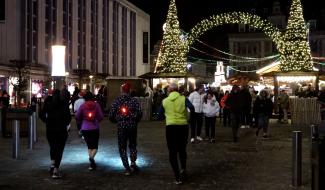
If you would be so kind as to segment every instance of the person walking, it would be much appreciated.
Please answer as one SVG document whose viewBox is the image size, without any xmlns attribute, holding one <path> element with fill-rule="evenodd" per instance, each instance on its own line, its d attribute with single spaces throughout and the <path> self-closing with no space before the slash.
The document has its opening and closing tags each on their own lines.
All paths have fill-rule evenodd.
<svg viewBox="0 0 325 190">
<path fill-rule="evenodd" d="M 140 171 L 136 163 L 137 157 L 137 126 L 142 117 L 142 113 L 139 101 L 135 98 L 130 95 L 131 91 L 131 85 L 128 83 L 124 83 L 121 87 L 121 96 L 117 97 L 113 102 L 109 114 L 109 120 L 114 123 L 117 123 L 118 131 L 118 145 L 120 157 L 122 161 L 123 165 L 125 169 L 125 175 L 129 176 L 131 173 L 131 171 Z M 127 153 L 127 143 L 129 143 L 130 154 L 131 166 L 129 163 Z"/>
<path fill-rule="evenodd" d="M 239 96 L 241 100 L 240 102 L 241 112 L 241 128 L 249 128 L 250 126 L 250 114 L 252 105 L 252 97 L 249 91 L 249 86 L 247 85 L 243 85 L 239 93 L 241 95 Z"/>
<path fill-rule="evenodd" d="M 76 114 L 76 119 L 80 122 L 82 123 L 81 128 L 82 134 L 87 144 L 88 149 L 88 153 L 90 165 L 88 169 L 91 171 L 96 169 L 97 167 L 96 163 L 95 162 L 95 157 L 97 153 L 98 149 L 99 133 L 99 123 L 104 117 L 104 115 L 98 103 L 94 101 L 94 97 L 92 93 L 91 92 L 87 92 L 84 96 L 85 101 L 86 102 L 81 105 Z"/>
<path fill-rule="evenodd" d="M 289 97 L 288 95 L 284 89 L 283 88 L 280 92 L 278 99 L 279 114 L 278 121 L 279 122 L 288 123 L 288 117 L 289 101 Z M 282 120 L 283 118 L 283 122 Z"/>
<path fill-rule="evenodd" d="M 259 134 L 259 130 L 263 128 L 263 138 L 267 138 L 268 137 L 267 135 L 268 129 L 269 119 L 272 114 L 273 110 L 273 104 L 271 100 L 268 96 L 268 92 L 265 90 L 261 90 L 259 96 L 258 95 L 255 101 L 253 111 L 254 109 L 254 113 L 258 115 L 258 128 L 256 132 L 256 134 L 257 138 Z"/>
<path fill-rule="evenodd" d="M 222 98 L 220 102 L 222 110 L 223 118 L 223 125 L 224 127 L 228 127 L 232 126 L 229 124 L 231 124 L 230 115 L 230 109 L 225 103 L 229 95 L 229 91 L 227 90 L 225 93 L 225 94 Z"/>
<path fill-rule="evenodd" d="M 85 103 L 84 95 L 86 94 L 82 91 L 81 90 L 78 94 L 78 98 L 74 103 L 73 110 L 75 114 L 76 114 L 79 109 L 81 105 Z M 81 139 L 82 137 L 82 133 L 81 129 L 82 121 L 78 120 L 75 116 L 76 121 L 76 125 L 78 130 L 79 136 Z"/>
<path fill-rule="evenodd" d="M 206 140 L 207 138 L 210 142 L 211 143 L 215 143 L 215 132 L 216 118 L 219 114 L 220 108 L 219 103 L 214 99 L 213 98 L 214 96 L 211 90 L 205 97 L 204 100 L 203 107 L 203 111 L 205 118 L 205 130 Z"/>
<path fill-rule="evenodd" d="M 238 141 L 238 128 L 240 128 L 242 111 L 241 108 L 240 88 L 238 85 L 233 85 L 231 92 L 228 97 L 225 103 L 225 105 L 229 107 L 230 111 L 231 124 L 233 136 L 233 141 L 236 142 Z"/>
<path fill-rule="evenodd" d="M 196 90 L 191 93 L 188 98 L 190 102 L 191 102 L 195 109 L 195 113 L 194 111 L 193 116 L 190 126 L 191 126 L 191 143 L 194 143 L 195 141 L 195 137 L 196 135 L 196 140 L 201 141 L 203 140 L 200 135 L 201 135 L 201 130 L 203 122 L 203 111 L 202 113 L 203 105 L 204 91 L 204 87 L 203 85 L 199 85 Z"/>
<path fill-rule="evenodd" d="M 176 184 L 182 184 L 186 177 L 186 171 L 187 153 L 186 149 L 188 138 L 189 129 L 188 126 L 187 109 L 185 108 L 190 108 L 191 118 L 195 112 L 195 109 L 191 102 L 183 95 L 179 94 L 177 84 L 173 83 L 169 85 L 168 90 L 169 94 L 168 97 L 163 100 L 163 105 L 160 112 L 160 117 L 165 116 L 166 122 L 166 135 L 167 145 L 169 152 L 169 160 L 175 176 Z M 181 169 L 179 168 L 178 157 L 181 165 Z"/>
<path fill-rule="evenodd" d="M 3 90 L 1 95 L 0 98 L 0 104 L 1 108 L 2 120 L 0 122 L 2 122 L 1 124 L 2 130 L 1 128 L 2 134 L 3 137 L 8 137 L 9 135 L 8 131 L 6 129 L 6 114 L 9 107 L 10 97 L 6 90 Z"/>
<path fill-rule="evenodd" d="M 46 135 L 50 148 L 50 154 L 51 162 L 50 171 L 53 179 L 57 179 L 62 177 L 61 172 L 60 174 L 59 169 L 62 158 L 63 153 L 68 135 L 67 127 L 71 121 L 71 117 L 69 109 L 65 101 L 61 99 L 60 90 L 56 89 L 51 96 L 52 91 L 49 91 L 49 94 L 44 101 L 44 106 L 40 113 L 39 117 L 46 125 Z"/>
</svg>

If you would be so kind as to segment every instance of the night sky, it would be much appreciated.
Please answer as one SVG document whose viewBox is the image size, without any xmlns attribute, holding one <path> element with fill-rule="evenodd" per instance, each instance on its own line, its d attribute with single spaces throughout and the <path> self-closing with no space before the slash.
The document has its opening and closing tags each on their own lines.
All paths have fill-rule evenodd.
<svg viewBox="0 0 325 190">
<path fill-rule="evenodd" d="M 267 8 L 271 9 L 274 1 L 270 0 L 193 0 L 176 0 L 177 9 L 181 28 L 187 32 L 198 22 L 215 14 L 232 11 L 251 11 L 253 8 L 256 9 L 256 14 L 263 17 L 259 12 L 263 12 L 263 8 Z M 151 50 L 158 39 L 162 39 L 162 26 L 166 19 L 169 4 L 170 0 L 127 0 L 129 1 L 149 14 L 151 19 Z M 222 49 L 227 49 L 227 35 L 235 30 L 228 25 L 223 26 L 219 26 L 203 35 L 201 40 L 208 43 L 213 46 Z M 305 18 L 309 19 L 314 18 L 321 18 L 321 1 L 313 0 L 301 0 L 303 6 Z M 279 0 L 282 6 L 282 11 L 284 14 L 288 14 L 291 2 L 291 0 Z M 320 25 L 325 25 L 325 15 L 323 17 L 324 23 L 318 23 L 318 27 L 324 27 Z"/>
</svg>

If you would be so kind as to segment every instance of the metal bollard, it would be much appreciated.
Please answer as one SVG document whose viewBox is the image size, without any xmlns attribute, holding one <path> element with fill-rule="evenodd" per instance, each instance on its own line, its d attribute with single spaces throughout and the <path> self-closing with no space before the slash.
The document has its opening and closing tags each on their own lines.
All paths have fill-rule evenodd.
<svg viewBox="0 0 325 190">
<path fill-rule="evenodd" d="M 32 115 L 30 115 L 29 118 L 28 123 L 29 123 L 28 127 L 29 127 L 28 133 L 29 135 L 28 144 L 28 148 L 32 150 L 34 147 L 34 123 L 33 119 L 34 120 Z"/>
<path fill-rule="evenodd" d="M 36 112 L 34 112 L 32 113 L 33 123 L 33 140 L 35 144 L 37 141 L 37 121 Z"/>
<path fill-rule="evenodd" d="M 302 153 L 301 148 L 302 150 L 301 141 L 301 131 L 293 131 L 292 141 L 293 149 L 293 165 L 292 169 L 293 168 L 292 172 L 293 172 L 292 180 L 292 184 L 294 187 L 298 187 L 301 186 L 302 182 Z"/>
<path fill-rule="evenodd" d="M 13 147 L 12 157 L 16 159 L 19 159 L 20 157 L 20 121 L 18 120 L 13 120 L 12 123 L 12 131 L 13 141 L 13 145 L 12 149 Z"/>
<path fill-rule="evenodd" d="M 0 108 L 0 134 L 2 131 L 2 108 Z"/>
<path fill-rule="evenodd" d="M 319 158 L 319 139 L 318 126 L 316 125 L 311 125 L 311 161 L 312 179 L 312 190 L 319 190 Z"/>
</svg>

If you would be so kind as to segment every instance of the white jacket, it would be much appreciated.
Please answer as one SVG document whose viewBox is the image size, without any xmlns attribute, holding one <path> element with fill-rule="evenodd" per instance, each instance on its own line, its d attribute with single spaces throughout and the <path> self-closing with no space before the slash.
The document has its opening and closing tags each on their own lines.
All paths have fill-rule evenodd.
<svg viewBox="0 0 325 190">
<path fill-rule="evenodd" d="M 219 115 L 219 112 L 220 108 L 219 104 L 216 100 L 212 99 L 211 100 L 207 100 L 207 103 L 204 103 L 203 106 L 203 112 L 206 117 L 214 117 Z"/>
<path fill-rule="evenodd" d="M 85 101 L 85 99 L 83 98 L 79 98 L 79 99 L 75 101 L 74 106 L 74 112 L 77 112 L 79 108 Z"/>
<path fill-rule="evenodd" d="M 203 107 L 203 100 L 205 95 L 203 94 L 200 95 L 197 91 L 195 91 L 190 94 L 188 100 L 189 98 L 189 100 L 193 105 L 195 109 L 195 112 L 198 113 L 202 113 Z"/>
</svg>

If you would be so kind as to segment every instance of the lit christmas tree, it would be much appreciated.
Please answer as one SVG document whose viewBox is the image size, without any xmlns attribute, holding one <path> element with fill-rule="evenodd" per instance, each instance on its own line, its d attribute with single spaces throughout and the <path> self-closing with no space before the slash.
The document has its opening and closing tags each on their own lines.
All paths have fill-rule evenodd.
<svg viewBox="0 0 325 190">
<path fill-rule="evenodd" d="M 179 27 L 179 23 L 177 15 L 177 11 L 176 7 L 175 0 L 171 0 L 169 7 L 162 43 L 157 62 L 156 71 L 158 73 L 186 73 L 186 40 L 181 39 L 181 32 Z"/>
<path fill-rule="evenodd" d="M 283 45 L 280 50 L 281 54 L 281 60 L 280 71 L 311 71 L 313 67 L 310 50 L 309 44 L 307 40 L 307 30 L 304 18 L 303 17 L 303 12 L 300 0 L 293 0 L 290 11 L 290 15 L 289 15 L 287 28 L 285 33 L 283 37 Z"/>
</svg>

